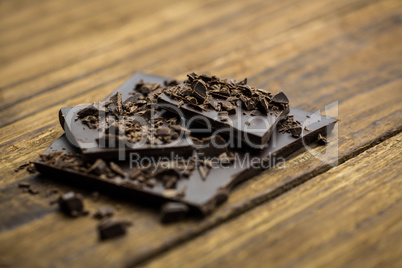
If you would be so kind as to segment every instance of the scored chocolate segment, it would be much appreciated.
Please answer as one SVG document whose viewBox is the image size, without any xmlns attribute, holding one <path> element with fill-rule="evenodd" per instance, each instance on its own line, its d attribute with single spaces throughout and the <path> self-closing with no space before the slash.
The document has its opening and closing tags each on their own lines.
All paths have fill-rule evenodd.
<svg viewBox="0 0 402 268">
<path fill-rule="evenodd" d="M 168 115 L 167 111 L 157 111 L 152 108 L 154 101 L 151 97 L 145 97 L 150 93 L 160 89 L 166 78 L 141 74 L 137 74 L 117 89 L 104 103 L 94 103 L 88 106 L 83 106 L 62 108 L 59 113 L 59 119 L 69 141 L 79 148 L 85 159 L 103 158 L 107 159 L 128 157 L 133 153 L 137 153 L 142 156 L 191 156 L 193 152 L 193 144 L 188 135 L 189 131 L 184 127 L 180 126 L 180 118 L 174 115 Z"/>
<path fill-rule="evenodd" d="M 193 73 L 188 75 L 188 79 L 181 85 L 177 85 L 166 89 L 159 95 L 158 102 L 162 108 L 178 114 L 203 125 L 210 125 L 214 129 L 218 129 L 223 134 L 240 139 L 251 147 L 260 148 L 264 146 L 270 138 L 274 127 L 289 111 L 289 102 L 285 94 L 281 92 L 275 95 L 260 89 L 253 88 L 245 84 L 246 80 L 239 82 L 224 80 L 218 78 L 214 76 L 197 75 Z"/>
<path fill-rule="evenodd" d="M 99 131 L 98 127 L 92 129 L 83 121 L 74 119 L 77 112 L 84 108 L 84 106 L 61 108 L 60 114 L 68 140 L 73 144 L 77 146 L 85 159 L 94 159 L 99 158 L 110 159 L 119 157 L 119 153 L 124 152 L 125 157 L 133 153 L 137 153 L 141 156 L 169 156 L 173 155 L 184 156 L 191 156 L 193 152 L 193 143 L 189 135 L 189 130 L 179 125 L 170 125 L 166 122 L 172 118 L 164 116 L 165 111 L 161 111 L 152 119 L 160 118 L 162 125 L 156 129 L 154 125 L 146 125 L 144 131 L 138 132 L 141 136 L 139 142 L 131 142 L 125 138 L 119 136 L 117 131 L 117 135 Z M 150 136 L 154 138 L 154 144 L 149 144 L 146 139 Z M 151 128 L 153 133 L 149 133 Z M 129 131 L 127 134 L 132 135 Z"/>
<path fill-rule="evenodd" d="M 296 109 L 291 109 L 294 119 L 300 122 L 304 126 L 308 126 L 309 131 L 303 131 L 298 138 L 293 137 L 291 133 L 286 132 L 282 133 L 276 129 L 266 148 L 249 152 L 235 151 L 221 153 L 219 159 L 231 159 L 228 164 L 215 167 L 212 161 L 202 161 L 202 172 L 195 166 L 182 170 L 182 175 L 176 176 L 174 172 L 160 173 L 156 172 L 149 176 L 133 167 L 133 163 L 127 162 L 114 162 L 120 169 L 112 168 L 111 164 L 104 168 L 106 175 L 97 175 L 87 167 L 82 171 L 78 168 L 65 168 L 42 161 L 36 161 L 35 165 L 38 171 L 51 176 L 56 179 L 62 179 L 68 182 L 74 182 L 82 186 L 88 187 L 92 190 L 98 189 L 109 193 L 113 192 L 139 201 L 144 204 L 160 204 L 168 201 L 185 203 L 192 210 L 206 214 L 210 212 L 223 200 L 222 193 L 227 193 L 233 186 L 242 181 L 250 178 L 267 168 L 271 167 L 274 163 L 268 165 L 262 161 L 262 165 L 255 167 L 251 159 L 267 160 L 267 157 L 275 156 L 277 158 L 286 156 L 308 144 L 317 140 L 319 135 L 326 136 L 332 129 L 336 121 L 335 118 L 320 115 L 309 118 L 310 113 Z M 64 136 L 55 141 L 44 153 L 48 153 L 60 151 L 70 153 L 76 152 Z M 209 172 L 203 180 L 203 174 L 207 167 Z"/>
</svg>

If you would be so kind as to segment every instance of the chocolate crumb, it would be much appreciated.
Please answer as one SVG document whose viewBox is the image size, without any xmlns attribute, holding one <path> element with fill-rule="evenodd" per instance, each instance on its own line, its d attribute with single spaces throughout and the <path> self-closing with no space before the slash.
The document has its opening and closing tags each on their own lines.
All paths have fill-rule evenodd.
<svg viewBox="0 0 402 268">
<path fill-rule="evenodd" d="M 326 145 L 328 142 L 329 141 L 325 138 L 327 137 L 322 136 L 319 132 L 318 137 L 318 143 L 321 145 Z"/>
<path fill-rule="evenodd" d="M 68 215 L 75 217 L 86 214 L 85 213 L 84 209 L 84 205 L 82 195 L 72 192 L 68 192 L 59 197 L 58 201 L 61 211 Z"/>
<path fill-rule="evenodd" d="M 127 227 L 131 225 L 131 223 L 127 221 L 123 221 L 114 219 L 106 219 L 99 224 L 97 228 L 98 229 L 99 237 L 101 240 L 105 240 L 125 235 L 127 232 Z"/>
<path fill-rule="evenodd" d="M 278 103 L 284 104 L 288 104 L 289 102 L 289 101 L 286 95 L 282 92 L 281 92 L 277 94 L 272 97 L 272 101 Z"/>
<path fill-rule="evenodd" d="M 295 126 L 297 127 L 293 127 L 289 129 L 291 134 L 292 134 L 292 136 L 297 138 L 300 137 L 300 136 L 302 132 L 302 128 L 299 126 Z"/>
<path fill-rule="evenodd" d="M 30 186 L 30 183 L 26 182 L 20 182 L 19 184 L 18 182 L 18 187 L 21 188 L 30 188 L 31 184 Z"/>
</svg>

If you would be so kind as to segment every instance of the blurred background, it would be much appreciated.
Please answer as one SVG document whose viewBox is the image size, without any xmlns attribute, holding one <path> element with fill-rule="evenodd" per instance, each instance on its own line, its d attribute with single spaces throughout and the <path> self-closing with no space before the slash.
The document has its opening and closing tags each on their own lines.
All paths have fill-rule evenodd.
<svg viewBox="0 0 402 268">
<path fill-rule="evenodd" d="M 400 24 L 399 1 L 335 0 L 292 0 L 208 1 L 113 0 L 82 1 L 72 0 L 57 0 L 19 1 L 1 0 L 0 5 L 0 73 L 1 107 L 10 107 L 22 99 L 14 93 L 19 91 L 23 99 L 36 98 L 49 91 L 54 91 L 66 98 L 72 98 L 86 91 L 109 84 L 110 88 L 100 94 L 99 100 L 115 87 L 134 72 L 139 71 L 180 79 L 184 79 L 187 72 L 201 72 L 239 79 L 248 78 L 252 85 L 286 91 L 293 100 L 308 96 L 312 89 L 325 89 L 324 93 L 333 89 L 360 86 L 370 86 L 371 81 L 362 82 L 364 75 L 374 75 L 376 79 L 393 74 L 388 73 L 390 57 L 381 53 L 381 47 L 389 40 L 391 31 L 399 33 Z M 322 95 L 323 100 L 328 103 L 346 96 L 335 96 L 333 91 L 331 96 Z M 372 64 L 383 73 L 377 75 L 368 73 L 373 71 Z M 305 106 L 297 101 L 298 107 L 314 109 L 319 107 Z M 399 45 L 394 44 L 390 49 L 401 52 Z M 385 11 L 392 10 L 390 14 L 384 15 Z M 384 28 L 389 32 L 384 37 Z"/>
</svg>

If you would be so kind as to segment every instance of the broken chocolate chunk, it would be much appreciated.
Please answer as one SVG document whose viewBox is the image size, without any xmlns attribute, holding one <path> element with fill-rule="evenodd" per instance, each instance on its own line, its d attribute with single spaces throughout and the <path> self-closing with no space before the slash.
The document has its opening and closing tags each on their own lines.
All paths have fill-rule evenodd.
<svg viewBox="0 0 402 268">
<path fill-rule="evenodd" d="M 69 215 L 74 217 L 85 214 L 84 208 L 83 199 L 81 195 L 73 192 L 68 192 L 59 197 L 58 202 L 59 205 L 61 210 L 65 213 Z"/>
<path fill-rule="evenodd" d="M 267 98 L 263 96 L 259 96 L 258 101 L 259 99 L 258 105 L 260 112 L 265 114 L 269 112 L 269 102 Z"/>
<path fill-rule="evenodd" d="M 222 109 L 226 111 L 230 114 L 235 114 L 236 112 L 236 106 L 231 103 L 231 102 L 225 100 L 223 101 L 219 101 L 219 102 L 221 105 Z"/>
<path fill-rule="evenodd" d="M 292 136 L 297 138 L 298 136 L 299 138 L 302 132 L 302 130 L 301 126 L 296 126 L 294 127 L 293 127 L 289 129 L 291 134 L 292 134 Z"/>
<path fill-rule="evenodd" d="M 288 104 L 289 102 L 289 101 L 286 95 L 282 92 L 281 92 L 277 94 L 272 97 L 272 101 L 277 103 L 284 104 Z"/>
<path fill-rule="evenodd" d="M 99 224 L 98 227 L 99 236 L 101 240 L 105 240 L 125 235 L 127 231 L 127 227 L 131 225 L 131 223 L 127 221 L 123 221 L 114 219 L 106 219 Z"/>
<path fill-rule="evenodd" d="M 83 109 L 79 110 L 77 113 L 77 117 L 80 118 L 84 118 L 88 116 L 91 116 L 98 117 L 99 113 L 99 104 L 95 103 L 92 104 L 88 106 Z"/>
<path fill-rule="evenodd" d="M 156 90 L 160 87 L 160 84 L 158 83 L 145 83 L 143 82 L 145 81 L 141 80 L 135 85 L 135 91 L 139 92 L 145 95 L 147 95 L 152 92 Z"/>
<path fill-rule="evenodd" d="M 195 97 L 202 102 L 205 100 L 207 95 L 206 94 L 207 89 L 206 88 L 206 83 L 200 79 L 193 84 L 194 93 L 194 97 Z"/>
<path fill-rule="evenodd" d="M 283 133 L 288 132 L 286 133 L 291 133 L 293 137 L 297 138 L 300 137 L 300 136 L 302 132 L 301 122 L 297 121 L 294 120 L 294 116 L 291 114 L 289 114 L 286 118 L 278 123 L 278 128 L 279 132 Z"/>
<path fill-rule="evenodd" d="M 108 106 L 110 107 L 112 112 L 117 118 L 120 116 L 122 116 L 123 112 L 122 100 L 122 96 L 120 91 L 119 90 L 116 94 L 109 98 L 112 103 L 113 104 Z"/>
<path fill-rule="evenodd" d="M 184 219 L 187 214 L 189 210 L 188 206 L 185 204 L 177 202 L 166 202 L 161 208 L 161 215 L 160 219 L 162 223 L 170 223 L 179 221 Z"/>
</svg>

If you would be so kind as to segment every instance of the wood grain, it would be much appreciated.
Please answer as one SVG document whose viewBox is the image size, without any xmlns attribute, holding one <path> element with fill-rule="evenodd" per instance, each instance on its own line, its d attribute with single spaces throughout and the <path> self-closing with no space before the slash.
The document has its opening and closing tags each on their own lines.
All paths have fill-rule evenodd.
<svg viewBox="0 0 402 268">
<path fill-rule="evenodd" d="M 0 41 L 0 102 L 0 210 L 4 212 L 0 221 L 0 264 L 47 266 L 123 266 L 143 262 L 230 220 L 262 203 L 280 196 L 286 196 L 286 204 L 293 204 L 293 195 L 282 193 L 320 174 L 325 175 L 335 161 L 343 163 L 379 143 L 399 133 L 402 127 L 401 94 L 401 2 L 395 0 L 373 1 L 353 0 L 253 1 L 178 1 L 101 1 L 73 1 L 41 1 L 37 4 L 31 4 L 26 1 L 1 1 L 0 33 L 4 33 Z M 66 185 L 55 184 L 51 179 L 32 177 L 24 171 L 13 172 L 18 166 L 33 160 L 62 133 L 57 117 L 58 108 L 101 100 L 137 70 L 182 79 L 189 71 L 204 72 L 240 79 L 248 76 L 251 84 L 273 90 L 284 90 L 290 97 L 292 106 L 314 111 L 335 101 L 339 102 L 338 140 L 334 134 L 327 148 L 313 146 L 311 149 L 317 153 L 327 152 L 327 162 L 323 162 L 304 150 L 294 153 L 286 163 L 286 167 L 276 168 L 250 180 L 236 188 L 226 203 L 207 219 L 191 219 L 175 225 L 164 226 L 159 224 L 157 211 L 147 207 L 104 196 L 96 203 L 89 198 L 90 193 L 84 192 L 87 207 L 92 211 L 105 204 L 119 208 L 116 216 L 134 221 L 127 237 L 99 244 L 96 232 L 96 220 L 89 218 L 70 220 L 59 214 L 56 207 L 48 204 L 55 196 L 47 196 L 46 189 L 57 186 L 62 192 L 70 190 L 83 191 Z M 27 180 L 41 191 L 39 195 L 22 194 L 16 183 Z M 382 224 L 380 215 L 377 221 L 379 226 L 388 226 L 387 217 Z M 391 261 L 393 254 L 384 256 L 384 261 Z M 307 258 L 302 260 L 307 264 L 314 259 Z M 333 181 L 334 188 L 342 187 Z"/>
<path fill-rule="evenodd" d="M 358 156 L 294 189 L 272 201 L 256 208 L 225 224 L 187 243 L 151 262 L 145 267 L 214 267 L 231 266 L 242 267 L 260 267 L 264 265 L 277 267 L 402 267 L 402 249 L 399 244 L 402 239 L 402 179 L 402 158 L 400 153 L 402 149 L 402 133 L 364 152 Z"/>
</svg>

